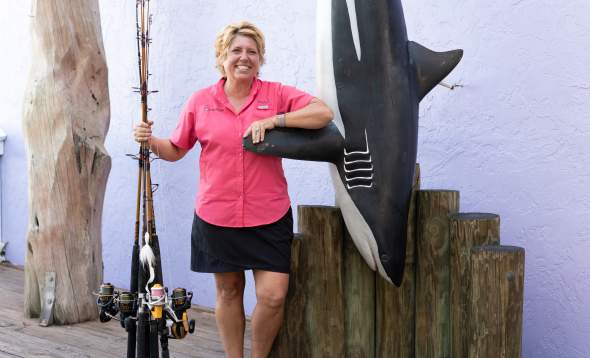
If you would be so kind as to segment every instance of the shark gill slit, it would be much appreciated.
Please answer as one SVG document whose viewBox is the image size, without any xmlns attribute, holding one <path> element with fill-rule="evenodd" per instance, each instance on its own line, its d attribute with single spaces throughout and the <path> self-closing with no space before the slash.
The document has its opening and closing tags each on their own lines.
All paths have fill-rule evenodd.
<svg viewBox="0 0 590 358">
<path fill-rule="evenodd" d="M 344 153 L 344 168 L 346 185 L 347 189 L 364 188 L 373 188 L 374 169 L 372 161 L 372 158 L 368 144 L 368 137 L 366 127 L 364 131 L 365 137 L 365 150 L 361 151 L 347 151 L 346 147 L 343 149 Z M 352 185 L 348 183 L 354 183 Z"/>
</svg>

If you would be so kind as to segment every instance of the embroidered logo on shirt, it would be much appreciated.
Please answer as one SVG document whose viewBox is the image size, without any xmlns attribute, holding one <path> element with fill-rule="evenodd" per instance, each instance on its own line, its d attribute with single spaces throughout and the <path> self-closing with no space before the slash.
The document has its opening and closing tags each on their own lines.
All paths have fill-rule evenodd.
<svg viewBox="0 0 590 358">
<path fill-rule="evenodd" d="M 207 112 L 223 112 L 224 110 L 224 108 L 222 107 L 210 107 L 207 105 L 204 106 L 204 111 Z"/>
</svg>

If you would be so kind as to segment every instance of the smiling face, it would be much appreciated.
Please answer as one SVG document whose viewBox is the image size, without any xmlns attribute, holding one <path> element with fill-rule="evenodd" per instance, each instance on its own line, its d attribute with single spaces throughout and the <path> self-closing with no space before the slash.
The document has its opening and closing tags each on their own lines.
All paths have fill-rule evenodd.
<svg viewBox="0 0 590 358">
<path fill-rule="evenodd" d="M 233 40 L 228 48 L 225 59 L 222 64 L 226 76 L 229 81 L 252 81 L 258 74 L 261 63 L 259 51 L 256 43 L 251 37 L 242 35 L 237 35 Z"/>
</svg>

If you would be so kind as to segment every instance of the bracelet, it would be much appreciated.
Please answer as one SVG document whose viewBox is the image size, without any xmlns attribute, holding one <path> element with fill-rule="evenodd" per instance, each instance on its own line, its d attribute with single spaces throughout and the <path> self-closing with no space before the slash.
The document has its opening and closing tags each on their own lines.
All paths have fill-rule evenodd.
<svg viewBox="0 0 590 358">
<path fill-rule="evenodd" d="M 286 127 L 286 115 L 285 113 L 281 113 L 277 115 L 276 116 L 276 126 L 279 127 Z"/>
</svg>

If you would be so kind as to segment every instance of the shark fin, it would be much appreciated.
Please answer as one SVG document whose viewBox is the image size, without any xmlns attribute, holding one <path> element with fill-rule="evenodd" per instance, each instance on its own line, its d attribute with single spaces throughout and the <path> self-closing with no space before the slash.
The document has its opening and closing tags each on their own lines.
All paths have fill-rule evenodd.
<svg viewBox="0 0 590 358">
<path fill-rule="evenodd" d="M 327 126 L 320 129 L 276 128 L 266 133 L 264 141 L 253 145 L 251 136 L 244 138 L 243 145 L 246 150 L 259 154 L 278 156 L 284 158 L 300 160 L 329 162 L 334 163 L 338 161 L 342 156 L 344 145 L 344 140 L 338 129 L 333 122 Z"/>
<path fill-rule="evenodd" d="M 411 63 L 415 66 L 418 86 L 417 95 L 420 100 L 452 71 L 460 61 L 463 55 L 463 49 L 455 50 L 444 52 L 435 52 L 413 41 L 408 41 L 408 47 Z"/>
</svg>

